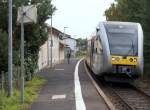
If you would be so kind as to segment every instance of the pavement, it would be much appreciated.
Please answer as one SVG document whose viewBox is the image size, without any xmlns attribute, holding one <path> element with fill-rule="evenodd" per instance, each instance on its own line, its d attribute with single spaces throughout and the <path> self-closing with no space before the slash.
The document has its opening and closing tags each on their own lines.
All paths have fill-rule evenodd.
<svg viewBox="0 0 150 110">
<path fill-rule="evenodd" d="M 70 64 L 67 64 L 67 61 L 64 61 L 64 63 L 59 64 L 52 68 L 47 69 L 39 73 L 40 76 L 44 76 L 48 81 L 46 85 L 42 88 L 39 96 L 37 100 L 32 104 L 30 109 L 28 110 L 108 110 L 108 108 L 106 104 L 105 104 L 103 100 L 97 92 L 91 81 L 86 72 L 84 68 L 84 60 L 80 61 L 76 59 L 71 59 Z"/>
</svg>

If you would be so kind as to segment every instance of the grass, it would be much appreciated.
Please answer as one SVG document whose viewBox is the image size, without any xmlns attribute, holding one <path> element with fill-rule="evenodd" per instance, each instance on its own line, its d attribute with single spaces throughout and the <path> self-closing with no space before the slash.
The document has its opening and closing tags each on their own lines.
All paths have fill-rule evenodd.
<svg viewBox="0 0 150 110">
<path fill-rule="evenodd" d="M 14 90 L 14 93 L 12 97 L 7 97 L 6 93 L 4 91 L 0 91 L 0 110 L 28 110 L 30 106 L 35 100 L 38 96 L 39 93 L 42 86 L 43 85 L 47 82 L 44 78 L 37 76 L 35 77 L 30 81 L 27 82 L 25 87 L 24 96 L 24 104 L 21 105 L 20 102 L 20 94 L 18 90 Z"/>
</svg>

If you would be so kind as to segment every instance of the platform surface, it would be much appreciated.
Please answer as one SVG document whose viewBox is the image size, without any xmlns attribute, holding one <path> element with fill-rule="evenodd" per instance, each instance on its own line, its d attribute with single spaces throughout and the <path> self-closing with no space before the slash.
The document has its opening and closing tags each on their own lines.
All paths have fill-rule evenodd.
<svg viewBox="0 0 150 110">
<path fill-rule="evenodd" d="M 64 61 L 64 63 L 56 65 L 54 68 L 49 68 L 39 73 L 40 76 L 44 76 L 48 81 L 48 82 L 42 89 L 38 98 L 31 106 L 30 110 L 108 110 L 108 108 L 106 104 L 105 104 L 103 100 L 97 92 L 91 81 L 86 72 L 84 66 L 84 61 L 79 62 L 79 60 L 73 59 L 72 58 L 70 64 L 67 64 L 67 61 Z M 79 65 L 77 65 L 77 63 L 78 61 Z M 81 93 L 80 91 L 81 88 Z M 78 68 L 78 72 L 77 70 Z"/>
</svg>

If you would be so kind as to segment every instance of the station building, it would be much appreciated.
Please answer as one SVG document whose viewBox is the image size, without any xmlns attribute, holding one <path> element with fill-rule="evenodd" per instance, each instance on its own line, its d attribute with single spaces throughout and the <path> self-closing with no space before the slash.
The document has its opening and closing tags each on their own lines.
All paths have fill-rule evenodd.
<svg viewBox="0 0 150 110">
<path fill-rule="evenodd" d="M 77 41 L 74 37 L 73 39 L 70 35 L 65 34 L 63 37 L 63 39 L 64 43 L 68 46 L 65 47 L 65 58 L 67 54 L 68 49 L 69 50 L 71 51 L 71 55 L 74 56 L 75 56 L 75 54 L 77 50 Z"/>
<path fill-rule="evenodd" d="M 51 40 L 51 27 L 48 27 L 47 29 L 48 35 L 48 39 L 40 48 L 39 54 L 38 65 L 39 70 L 45 68 L 45 67 L 49 67 L 51 63 L 51 47 L 52 49 L 52 64 L 54 67 L 54 65 L 59 63 L 63 61 L 65 57 L 64 53 L 66 45 L 62 39 L 63 33 L 57 29 L 53 27 L 52 28 L 52 43 Z M 51 46 L 52 44 L 52 48 Z"/>
</svg>

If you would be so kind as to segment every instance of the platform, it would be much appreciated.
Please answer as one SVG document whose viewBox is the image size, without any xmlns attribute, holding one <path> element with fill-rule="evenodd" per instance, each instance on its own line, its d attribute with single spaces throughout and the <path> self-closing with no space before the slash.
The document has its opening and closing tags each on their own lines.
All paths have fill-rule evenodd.
<svg viewBox="0 0 150 110">
<path fill-rule="evenodd" d="M 47 69 L 42 72 L 39 73 L 39 75 L 44 76 L 46 79 L 47 77 L 48 82 L 42 89 L 38 98 L 32 105 L 30 109 L 31 110 L 108 110 L 108 108 L 107 106 L 101 97 L 97 92 L 91 81 L 86 72 L 84 66 L 84 61 L 82 60 L 71 59 L 71 60 L 70 64 L 67 64 L 67 61 L 64 61 L 64 63 L 56 65 L 55 67 L 51 69 L 52 68 Z"/>
</svg>

